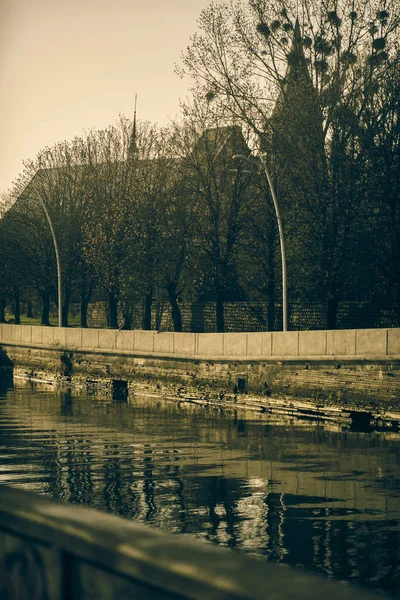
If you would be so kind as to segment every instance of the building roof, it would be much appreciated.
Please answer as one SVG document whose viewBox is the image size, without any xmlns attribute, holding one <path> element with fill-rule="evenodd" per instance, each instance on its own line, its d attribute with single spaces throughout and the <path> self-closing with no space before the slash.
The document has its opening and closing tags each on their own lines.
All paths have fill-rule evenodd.
<svg viewBox="0 0 400 600">
<path fill-rule="evenodd" d="M 193 149 L 193 154 L 205 155 L 209 156 L 212 160 L 216 160 L 223 152 L 227 150 L 231 152 L 231 155 L 239 153 L 249 154 L 250 150 L 244 138 L 242 130 L 240 126 L 234 125 L 232 126 L 228 126 L 209 128 L 204 131 L 195 145 Z"/>
<path fill-rule="evenodd" d="M 58 188 L 64 190 L 70 186 L 71 192 L 78 187 L 86 177 L 93 177 L 93 171 L 84 164 L 77 164 L 72 166 L 55 168 L 39 169 L 28 183 L 18 198 L 22 200 L 37 199 L 39 194 L 43 197 L 47 193 L 51 194 Z M 231 157 L 235 154 L 249 154 L 250 150 L 244 139 L 242 131 L 238 125 L 233 126 L 215 127 L 204 130 L 194 146 L 191 157 L 206 156 L 208 160 L 214 161 L 223 154 Z M 117 166 L 126 168 L 134 164 L 139 165 L 144 169 L 158 163 L 161 167 L 165 163 L 169 166 L 177 166 L 185 160 L 177 157 L 164 157 L 149 159 L 141 159 L 135 156 L 136 160 L 132 162 L 133 156 L 128 154 L 128 160 L 111 163 L 98 163 L 93 166 L 100 172 L 105 168 L 114 166 L 117 175 Z"/>
</svg>

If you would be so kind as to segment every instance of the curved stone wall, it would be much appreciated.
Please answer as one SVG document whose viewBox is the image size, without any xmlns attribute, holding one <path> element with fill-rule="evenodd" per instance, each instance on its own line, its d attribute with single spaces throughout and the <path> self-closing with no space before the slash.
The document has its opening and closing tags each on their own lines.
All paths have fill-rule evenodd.
<svg viewBox="0 0 400 600">
<path fill-rule="evenodd" d="M 303 359 L 335 359 L 344 357 L 348 359 L 373 358 L 381 360 L 400 357 L 400 328 L 389 329 L 336 330 L 240 333 L 180 333 L 148 331 L 142 330 L 124 331 L 104 329 L 65 328 L 0 324 L 0 344 L 63 349 L 144 355 L 178 357 L 206 360 L 228 360 Z"/>
</svg>

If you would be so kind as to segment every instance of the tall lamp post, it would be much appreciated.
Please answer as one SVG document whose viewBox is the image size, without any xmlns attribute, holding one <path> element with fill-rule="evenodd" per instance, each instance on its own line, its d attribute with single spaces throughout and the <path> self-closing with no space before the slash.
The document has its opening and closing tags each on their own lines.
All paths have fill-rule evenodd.
<svg viewBox="0 0 400 600">
<path fill-rule="evenodd" d="M 282 266 L 282 305 L 283 327 L 283 331 L 288 331 L 287 291 L 287 282 L 286 259 L 284 239 L 282 221 L 276 196 L 272 180 L 264 156 L 259 153 L 258 157 L 265 174 L 266 178 L 273 201 L 279 234 Z M 254 164 L 254 162 L 248 157 L 239 154 L 233 156 L 233 159 L 238 160 L 243 160 Z"/>
<path fill-rule="evenodd" d="M 51 232 L 55 251 L 57 270 L 58 294 L 58 326 L 62 328 L 62 280 L 61 273 L 60 260 L 57 240 L 55 232 L 51 218 L 47 208 L 46 204 L 40 196 L 36 198 L 40 201 L 46 216 Z"/>
</svg>

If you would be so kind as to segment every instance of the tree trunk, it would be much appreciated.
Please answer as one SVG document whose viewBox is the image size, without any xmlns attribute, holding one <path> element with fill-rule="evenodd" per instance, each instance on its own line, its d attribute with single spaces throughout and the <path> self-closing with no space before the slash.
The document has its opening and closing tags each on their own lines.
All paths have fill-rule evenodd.
<svg viewBox="0 0 400 600">
<path fill-rule="evenodd" d="M 132 328 L 132 317 L 130 313 L 128 312 L 124 312 L 123 317 L 123 324 L 121 328 L 121 330 L 131 330 Z"/>
<path fill-rule="evenodd" d="M 108 296 L 108 323 L 109 327 L 114 329 L 118 329 L 119 325 L 118 324 L 118 300 L 116 296 L 115 292 L 109 291 Z"/>
<path fill-rule="evenodd" d="M 275 302 L 274 297 L 268 297 L 267 310 L 267 331 L 273 331 L 275 326 Z"/>
<path fill-rule="evenodd" d="M 19 289 L 15 289 L 14 291 L 15 311 L 14 310 L 15 324 L 20 324 L 21 322 L 21 318 L 20 320 L 21 314 L 20 293 Z"/>
<path fill-rule="evenodd" d="M 87 320 L 88 307 L 89 303 L 84 295 L 83 294 L 81 298 L 80 317 L 80 324 L 81 328 L 86 328 L 88 327 Z"/>
<path fill-rule="evenodd" d="M 225 332 L 224 321 L 224 291 L 218 288 L 216 296 L 216 332 Z"/>
<path fill-rule="evenodd" d="M 327 330 L 332 330 L 336 329 L 337 323 L 337 319 L 338 299 L 335 293 L 333 292 L 328 295 L 326 314 L 327 326 Z"/>
<path fill-rule="evenodd" d="M 182 321 L 181 312 L 177 300 L 177 296 L 176 292 L 177 286 L 176 284 L 170 284 L 167 288 L 168 295 L 171 306 L 174 332 L 182 332 Z"/>
<path fill-rule="evenodd" d="M 396 327 L 400 327 L 400 273 L 397 272 L 394 281 L 394 290 L 393 298 L 395 307 L 396 323 Z"/>
<path fill-rule="evenodd" d="M 42 308 L 41 325 L 46 326 L 50 326 L 50 297 L 49 293 L 45 292 L 41 294 L 42 302 Z"/>
<path fill-rule="evenodd" d="M 5 298 L 1 297 L 0 300 L 0 323 L 5 323 L 5 314 L 6 302 Z"/>
<path fill-rule="evenodd" d="M 276 232 L 276 228 L 272 226 L 268 239 L 268 252 L 267 259 L 268 271 L 267 294 L 267 331 L 273 331 L 275 327 L 275 252 Z"/>
<path fill-rule="evenodd" d="M 93 292 L 94 286 L 91 282 L 87 283 L 86 279 L 83 279 L 81 285 L 81 296 L 80 319 L 80 324 L 82 328 L 87 328 L 88 326 L 87 320 L 88 310 L 89 303 Z"/>
<path fill-rule="evenodd" d="M 146 330 L 151 330 L 151 323 L 153 295 L 153 291 L 151 287 L 147 293 L 145 299 L 144 305 L 143 328 Z"/>
<path fill-rule="evenodd" d="M 33 309 L 32 302 L 33 301 L 29 300 L 27 302 L 27 315 L 26 313 L 27 318 L 32 318 L 34 317 L 33 313 Z"/>
<path fill-rule="evenodd" d="M 65 291 L 64 296 L 64 300 L 62 304 L 62 326 L 64 327 L 68 327 L 69 312 L 70 298 L 70 289 L 66 288 Z"/>
<path fill-rule="evenodd" d="M 396 327 L 400 327 L 400 302 L 398 301 L 395 303 Z M 0 321 L 1 323 L 1 319 Z"/>
</svg>

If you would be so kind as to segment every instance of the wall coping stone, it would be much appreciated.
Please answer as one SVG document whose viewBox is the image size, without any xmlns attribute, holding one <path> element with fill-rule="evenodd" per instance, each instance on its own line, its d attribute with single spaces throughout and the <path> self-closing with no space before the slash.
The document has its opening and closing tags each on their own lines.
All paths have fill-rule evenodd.
<svg viewBox="0 0 400 600">
<path fill-rule="evenodd" d="M 37 583 L 43 577 L 53 588 L 50 600 L 60 597 L 54 587 L 64 594 L 67 585 L 68 595 L 72 600 L 85 600 L 96 596 L 104 582 L 112 592 L 114 585 L 116 594 L 121 585 L 125 591 L 124 597 L 148 597 L 144 595 L 147 589 L 151 597 L 169 600 L 173 597 L 190 600 L 222 600 L 228 598 L 235 600 L 260 600 L 270 596 L 282 600 L 305 600 L 311 597 L 322 597 L 326 600 L 366 600 L 376 598 L 375 594 L 341 582 L 335 582 L 286 565 L 277 565 L 182 535 L 166 533 L 156 529 L 92 509 L 54 501 L 36 494 L 7 486 L 0 486 L 0 541 L 13 539 L 18 545 L 19 553 L 28 557 L 34 552 L 45 552 L 48 556 L 36 574 L 27 570 L 24 575 Z M 1 553 L 7 554 L 6 544 L 0 543 Z M 91 575 L 88 586 L 84 576 L 88 571 Z"/>
<path fill-rule="evenodd" d="M 360 361 L 395 360 L 399 357 L 400 343 L 400 328 L 393 329 L 353 330 L 328 330 L 276 332 L 266 332 L 271 342 L 266 345 L 263 332 L 233 333 L 184 333 L 132 330 L 130 337 L 126 331 L 123 336 L 118 336 L 118 330 L 104 330 L 73 328 L 50 328 L 34 326 L 21 326 L 9 324 L 0 324 L 0 344 L 4 345 L 61 350 L 88 353 L 181 359 L 186 360 L 230 361 L 239 362 L 309 361 L 328 361 L 353 360 Z M 354 338 L 359 343 L 349 351 L 349 340 Z M 85 331 L 90 333 L 90 346 L 85 346 Z M 55 338 L 65 340 L 65 344 L 52 342 Z M 108 339 L 112 341 L 108 349 L 104 341 Z M 160 345 L 155 341 L 158 337 L 164 342 Z M 42 335 L 51 332 L 59 335 Z M 68 346 L 68 338 L 74 341 Z M 92 342 L 97 339 L 97 346 Z M 122 341 L 116 345 L 116 340 Z M 160 350 L 153 350 L 158 346 Z M 122 343 L 126 339 L 127 344 Z M 170 351 L 164 351 L 169 347 Z"/>
</svg>

